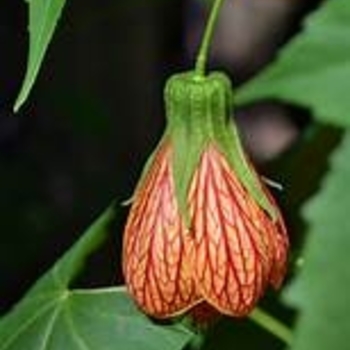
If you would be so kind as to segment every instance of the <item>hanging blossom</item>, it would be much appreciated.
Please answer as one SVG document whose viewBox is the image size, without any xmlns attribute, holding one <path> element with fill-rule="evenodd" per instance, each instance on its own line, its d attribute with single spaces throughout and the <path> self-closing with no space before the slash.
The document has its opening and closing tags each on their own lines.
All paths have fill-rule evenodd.
<svg viewBox="0 0 350 350">
<path fill-rule="evenodd" d="M 184 73 L 171 78 L 167 85 L 165 95 L 167 119 L 167 128 L 156 150 L 147 164 L 135 192 L 133 203 L 124 232 L 123 253 L 123 267 L 127 288 L 137 304 L 146 314 L 158 318 L 164 318 L 211 309 L 224 314 L 239 317 L 250 313 L 269 284 L 276 288 L 280 286 L 285 275 L 288 246 L 288 240 L 283 220 L 274 200 L 245 156 L 234 125 L 230 122 L 231 88 L 229 80 L 222 74 L 216 73 L 200 78 L 193 73 Z"/>
</svg>

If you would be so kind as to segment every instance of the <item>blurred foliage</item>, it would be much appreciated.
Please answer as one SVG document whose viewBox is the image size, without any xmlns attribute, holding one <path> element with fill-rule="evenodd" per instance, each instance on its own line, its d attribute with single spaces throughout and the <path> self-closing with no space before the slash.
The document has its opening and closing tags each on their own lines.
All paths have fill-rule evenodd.
<svg viewBox="0 0 350 350">
<path fill-rule="evenodd" d="M 286 300 L 301 310 L 300 317 L 296 331 L 293 349 L 300 350 L 317 349 L 324 350 L 332 348 L 343 350 L 348 349 L 350 340 L 348 315 L 350 311 L 349 295 L 350 281 L 350 272 L 347 264 L 348 254 L 348 248 L 350 244 L 350 225 L 347 219 L 349 212 L 350 194 L 346 187 L 350 177 L 350 167 L 349 163 L 350 151 L 350 136 L 348 132 L 345 138 L 331 159 L 331 167 L 318 194 L 310 201 L 304 209 L 304 214 L 310 225 L 310 235 L 306 244 L 303 269 L 286 294 Z"/>
<path fill-rule="evenodd" d="M 308 17 L 302 32 L 298 35 L 281 51 L 277 60 L 265 70 L 242 87 L 236 95 L 236 103 L 246 103 L 265 98 L 276 98 L 301 105 L 311 109 L 315 117 L 321 121 L 340 126 L 350 126 L 350 119 L 348 115 L 350 108 L 350 101 L 348 97 L 348 91 L 350 91 L 350 65 L 347 53 L 350 49 L 350 29 L 349 25 L 350 11 L 349 1 L 344 0 L 326 0 L 320 9 Z"/>
</svg>

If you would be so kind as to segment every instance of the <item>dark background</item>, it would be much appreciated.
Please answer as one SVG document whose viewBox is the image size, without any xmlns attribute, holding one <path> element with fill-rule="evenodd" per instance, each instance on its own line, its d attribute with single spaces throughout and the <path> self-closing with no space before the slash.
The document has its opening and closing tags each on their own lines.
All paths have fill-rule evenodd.
<svg viewBox="0 0 350 350">
<path fill-rule="evenodd" d="M 25 71 L 28 45 L 26 3 L 19 0 L 2 0 L 0 4 L 0 290 L 0 312 L 5 312 L 25 291 L 77 238 L 86 227 L 115 199 L 118 204 L 130 197 L 143 164 L 161 134 L 163 123 L 162 89 L 166 78 L 172 73 L 191 68 L 206 14 L 206 8 L 198 1 L 164 0 L 107 0 L 100 2 L 93 0 L 76 0 L 68 1 L 30 97 L 17 115 L 12 114 L 12 106 L 20 87 Z M 275 0 L 227 0 L 215 38 L 210 63 L 212 67 L 222 67 L 232 75 L 236 86 L 247 80 L 275 58 L 277 49 L 299 31 L 302 18 L 321 1 Z M 308 111 L 270 101 L 238 110 L 236 116 L 248 149 L 260 169 L 289 183 L 290 190 L 297 189 L 298 193 L 292 197 L 289 191 L 282 195 L 281 203 L 289 222 L 292 240 L 298 242 L 302 224 L 295 210 L 309 193 L 294 176 L 297 158 L 306 163 L 316 150 L 289 158 L 310 120 Z M 100 251 L 92 258 L 80 283 L 85 286 L 108 285 L 122 282 L 120 270 L 120 244 L 127 208 L 117 205 L 118 219 L 114 224 L 113 235 Z M 217 348 L 216 337 L 242 342 L 246 349 L 263 344 L 270 349 L 284 348 L 281 344 L 256 326 L 248 322 L 227 320 L 209 336 L 208 348 Z M 288 322 L 292 321 L 292 313 L 278 305 L 273 297 L 264 300 L 266 306 Z M 331 148 L 338 137 L 327 137 L 321 145 Z M 309 176 L 309 182 L 318 177 L 323 167 L 322 163 L 319 171 Z"/>
</svg>

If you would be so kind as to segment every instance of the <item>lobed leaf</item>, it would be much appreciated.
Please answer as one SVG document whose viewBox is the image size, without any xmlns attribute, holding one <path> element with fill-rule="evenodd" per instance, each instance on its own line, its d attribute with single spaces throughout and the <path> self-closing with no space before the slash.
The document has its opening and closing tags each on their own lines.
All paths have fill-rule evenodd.
<svg viewBox="0 0 350 350">
<path fill-rule="evenodd" d="M 236 103 L 246 103 L 256 100 L 268 98 L 274 98 L 292 102 L 312 109 L 316 117 L 325 122 L 340 126 L 350 126 L 349 112 L 350 108 L 350 100 L 348 96 L 350 89 L 350 62 L 349 58 L 350 46 L 350 2 L 346 0 L 326 0 L 321 8 L 315 12 L 307 19 L 304 30 L 282 50 L 276 62 L 271 65 L 255 78 L 250 81 L 237 91 Z"/>
<path fill-rule="evenodd" d="M 332 170 L 325 179 L 322 189 L 304 208 L 304 214 L 310 226 L 310 231 L 304 253 L 305 263 L 301 272 L 286 294 L 287 301 L 300 309 L 300 316 L 297 326 L 293 350 L 308 350 L 312 349 L 323 350 L 335 349 L 340 350 L 349 349 L 350 340 L 349 323 L 350 305 L 349 301 L 350 289 L 350 270 L 348 266 L 350 239 L 350 223 L 349 219 L 350 197 L 350 192 L 347 190 L 350 176 L 350 132 L 348 132 L 341 146 L 332 158 Z"/>
<path fill-rule="evenodd" d="M 15 103 L 14 110 L 18 111 L 27 98 L 35 81 L 48 46 L 52 38 L 55 28 L 63 10 L 66 0 L 26 0 L 29 7 L 29 53 L 25 77 L 20 91 Z"/>
<path fill-rule="evenodd" d="M 104 350 L 120 349 L 131 350 L 140 350 L 144 349 L 161 350 L 166 349 L 175 350 L 182 349 L 192 337 L 192 333 L 183 326 L 179 325 L 159 326 L 151 322 L 148 318 L 138 311 L 123 287 L 119 287 L 90 290 L 69 290 L 68 286 L 79 271 L 88 256 L 104 238 L 108 232 L 107 227 L 114 214 L 112 209 L 108 209 L 87 231 L 77 243 L 36 283 L 22 300 L 6 315 L 0 321 L 0 350 L 91 350 L 95 349 Z"/>
</svg>

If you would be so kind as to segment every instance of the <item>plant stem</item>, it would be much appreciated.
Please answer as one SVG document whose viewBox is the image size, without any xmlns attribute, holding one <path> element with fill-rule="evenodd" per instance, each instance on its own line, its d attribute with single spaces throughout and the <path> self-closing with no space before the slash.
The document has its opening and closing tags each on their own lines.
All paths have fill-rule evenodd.
<svg viewBox="0 0 350 350">
<path fill-rule="evenodd" d="M 292 339 L 292 331 L 286 326 L 281 322 L 266 312 L 259 308 L 255 308 L 253 312 L 249 316 L 250 319 L 269 331 L 273 334 L 278 338 L 290 346 Z"/>
<path fill-rule="evenodd" d="M 214 0 L 207 24 L 205 28 L 204 35 L 202 39 L 201 45 L 197 56 L 195 68 L 196 73 L 201 76 L 205 76 L 205 69 L 208 56 L 209 49 L 212 39 L 216 23 L 217 23 L 219 12 L 224 0 Z"/>
</svg>

